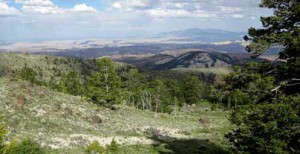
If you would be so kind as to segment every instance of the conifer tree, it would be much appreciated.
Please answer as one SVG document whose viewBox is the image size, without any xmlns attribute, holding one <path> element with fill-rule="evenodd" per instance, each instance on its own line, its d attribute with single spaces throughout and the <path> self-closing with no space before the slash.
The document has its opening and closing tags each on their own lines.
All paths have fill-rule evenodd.
<svg viewBox="0 0 300 154">
<path fill-rule="evenodd" d="M 98 70 L 98 71 L 93 73 L 89 81 L 88 86 L 88 91 L 87 96 L 91 98 L 91 100 L 99 104 L 108 104 L 113 105 L 111 104 L 117 103 L 117 99 L 119 96 L 120 89 L 121 83 L 120 79 L 117 73 L 113 63 L 111 59 L 106 57 L 100 59 L 96 62 Z"/>
<path fill-rule="evenodd" d="M 184 96 L 187 104 L 194 104 L 198 103 L 202 95 L 203 91 L 203 86 L 200 81 L 198 77 L 196 76 L 188 75 L 184 80 L 184 84 L 183 88 L 184 92 Z"/>
<path fill-rule="evenodd" d="M 61 91 L 65 93 L 68 93 L 74 95 L 80 95 L 82 92 L 82 86 L 79 75 L 75 72 L 74 71 L 70 72 L 68 74 L 64 75 L 63 76 L 60 82 L 59 83 L 58 87 L 59 91 Z"/>
<path fill-rule="evenodd" d="M 261 20 L 263 27 L 259 29 L 249 28 L 249 36 L 243 37 L 247 41 L 251 41 L 251 43 L 246 49 L 255 57 L 260 55 L 270 48 L 276 46 L 280 46 L 283 50 L 278 54 L 279 61 L 275 63 L 258 63 L 249 65 L 228 77 L 226 80 L 227 93 L 231 94 L 235 91 L 242 92 L 248 94 L 248 104 L 236 107 L 233 111 L 230 120 L 238 127 L 230 133 L 226 135 L 232 146 L 233 150 L 239 153 L 300 153 L 300 69 L 300 2 L 297 0 L 262 0 L 260 7 L 270 8 L 274 10 L 274 16 L 262 17 Z"/>
</svg>

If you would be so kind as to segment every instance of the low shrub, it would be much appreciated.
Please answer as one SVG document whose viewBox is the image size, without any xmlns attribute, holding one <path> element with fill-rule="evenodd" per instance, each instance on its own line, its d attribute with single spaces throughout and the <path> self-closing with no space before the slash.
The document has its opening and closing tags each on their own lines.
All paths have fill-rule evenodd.
<svg viewBox="0 0 300 154">
<path fill-rule="evenodd" d="M 85 152 L 89 154 L 96 154 L 94 153 L 99 154 L 105 153 L 105 148 L 99 145 L 100 144 L 96 141 L 95 141 L 89 145 L 85 147 Z"/>
</svg>

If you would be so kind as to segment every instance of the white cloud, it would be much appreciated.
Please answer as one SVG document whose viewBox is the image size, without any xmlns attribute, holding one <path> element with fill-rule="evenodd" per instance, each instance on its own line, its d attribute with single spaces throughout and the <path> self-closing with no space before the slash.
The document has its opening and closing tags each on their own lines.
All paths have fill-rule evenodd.
<svg viewBox="0 0 300 154">
<path fill-rule="evenodd" d="M 190 12 L 187 11 L 182 9 L 183 10 L 179 10 L 163 9 L 154 9 L 150 10 L 145 11 L 152 16 L 155 17 L 183 17 L 192 15 L 190 13 Z"/>
<path fill-rule="evenodd" d="M 15 3 L 17 3 L 29 6 L 52 6 L 54 5 L 52 1 L 48 0 L 15 0 Z"/>
<path fill-rule="evenodd" d="M 128 11 L 143 12 L 148 14 L 154 17 L 187 17 L 208 18 L 251 18 L 254 16 L 260 16 L 264 10 L 262 9 L 258 10 L 259 6 L 260 0 L 226 0 L 117 0 L 111 5 L 110 9 L 113 9 L 123 11 Z"/>
<path fill-rule="evenodd" d="M 189 17 L 206 18 L 217 18 L 218 16 L 218 15 L 212 12 L 204 12 L 200 10 L 194 11 L 195 12 L 190 12 L 186 10 L 182 9 L 178 9 L 174 10 L 170 9 L 151 9 L 153 10 L 148 10 L 145 12 L 149 14 L 153 17 L 163 18 L 172 17 Z"/>
<path fill-rule="evenodd" d="M 56 14 L 63 13 L 63 10 L 55 6 L 38 6 L 24 5 L 23 7 L 22 5 L 22 9 L 25 13 L 40 14 Z"/>
<path fill-rule="evenodd" d="M 26 13 L 37 14 L 56 14 L 63 13 L 63 9 L 59 8 L 60 7 L 55 6 L 51 0 L 15 0 L 15 3 L 18 3 L 23 5 L 21 9 Z"/>
<path fill-rule="evenodd" d="M 122 8 L 122 6 L 120 2 L 116 2 L 112 4 L 112 8 L 114 8 L 118 9 Z"/>
<path fill-rule="evenodd" d="M 243 10 L 241 7 L 237 7 L 225 6 L 217 6 L 221 12 L 228 13 L 230 13 L 239 12 Z"/>
<path fill-rule="evenodd" d="M 111 37 L 141 35 L 150 35 L 162 32 L 196 27 L 199 28 L 210 28 L 225 29 L 233 31 L 244 31 L 250 26 L 255 27 L 260 26 L 259 17 L 270 15 L 270 11 L 266 13 L 264 9 L 258 8 L 259 0 L 166 0 L 103 0 L 106 7 L 101 10 L 96 10 L 94 5 L 90 5 L 86 2 L 68 8 L 64 8 L 52 0 L 8 0 L 14 1 L 21 5 L 20 9 L 13 8 L 13 3 L 4 3 L 0 1 L 0 40 L 15 39 L 33 40 L 40 39 L 52 39 L 56 38 L 63 39 L 73 39 L 105 37 Z M 11 16 L 19 13 L 22 16 L 16 16 L 12 18 L 1 18 L 1 16 Z M 64 0 L 66 3 L 75 0 Z"/>
<path fill-rule="evenodd" d="M 76 12 L 87 12 L 94 13 L 98 12 L 95 8 L 88 6 L 87 5 L 83 3 L 84 4 L 81 4 L 75 5 L 73 9 L 72 10 Z"/>
<path fill-rule="evenodd" d="M 160 0 L 119 0 L 114 3 L 113 3 L 111 7 L 114 8 L 118 9 L 122 8 L 128 10 L 146 10 L 156 7 L 154 6 L 158 6 L 160 4 Z"/>
<path fill-rule="evenodd" d="M 13 7 L 9 7 L 6 3 L 2 2 L 0 2 L 0 17 L 14 16 L 15 15 L 19 14 L 19 11 Z"/>
<path fill-rule="evenodd" d="M 94 13 L 99 12 L 94 8 L 92 7 L 87 5 L 84 3 L 75 5 L 72 9 L 64 9 L 57 6 L 50 0 L 15 0 L 15 2 L 23 5 L 22 8 L 21 8 L 23 12 L 33 14 L 53 14 L 70 13 L 79 12 Z"/>
<path fill-rule="evenodd" d="M 240 14 L 233 14 L 232 17 L 237 19 L 240 18 L 244 18 L 244 15 Z"/>
</svg>

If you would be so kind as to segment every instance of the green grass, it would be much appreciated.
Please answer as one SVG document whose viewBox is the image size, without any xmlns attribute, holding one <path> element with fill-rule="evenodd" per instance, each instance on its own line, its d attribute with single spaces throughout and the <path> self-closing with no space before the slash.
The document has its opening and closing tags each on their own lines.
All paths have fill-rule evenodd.
<svg viewBox="0 0 300 154">
<path fill-rule="evenodd" d="M 182 153 L 181 148 L 186 149 L 187 154 L 200 151 L 217 153 L 222 152 L 229 146 L 224 139 L 224 134 L 231 130 L 233 127 L 227 119 L 228 112 L 221 109 L 211 110 L 211 104 L 207 102 L 202 102 L 195 107 L 189 106 L 183 107 L 175 114 L 156 113 L 149 111 L 144 111 L 131 107 L 119 105 L 116 111 L 101 107 L 86 101 L 85 98 L 78 96 L 73 96 L 55 91 L 43 86 L 39 86 L 25 81 L 15 79 L 10 76 L 16 70 L 20 69 L 26 64 L 37 71 L 41 71 L 43 75 L 38 77 L 44 81 L 49 80 L 50 76 L 59 70 L 65 73 L 74 70 L 83 73 L 90 67 L 89 61 L 83 61 L 59 57 L 36 55 L 5 53 L 0 53 L 0 68 L 2 77 L 0 77 L 0 112 L 9 131 L 6 140 L 9 141 L 13 139 L 20 140 L 29 137 L 36 141 L 46 148 L 49 153 L 83 153 L 85 146 L 97 140 L 102 146 L 110 144 L 113 137 L 120 145 L 120 149 L 115 153 L 126 153 L 130 154 L 141 153 Z M 17 98 L 22 95 L 27 99 L 22 112 L 17 107 Z M 200 118 L 209 120 L 209 127 L 203 125 L 198 122 Z M 93 120 L 94 116 L 102 118 L 102 123 Z M 58 69 L 55 72 L 53 66 Z M 123 65 L 118 62 L 117 66 Z"/>
<path fill-rule="evenodd" d="M 50 90 L 48 88 L 39 86 L 20 80 L 15 81 L 8 78 L 0 78 L 0 113 L 3 114 L 5 123 L 10 131 L 7 140 L 14 139 L 18 140 L 29 137 L 46 147 L 56 149 L 55 151 L 62 152 L 68 151 L 82 147 L 96 140 L 104 145 L 110 143 L 113 137 L 119 143 L 123 145 L 129 150 L 125 145 L 130 146 L 138 145 L 136 151 L 143 150 L 140 146 L 146 146 L 150 152 L 156 149 L 151 145 L 158 142 L 149 135 L 148 130 L 156 130 L 160 135 L 173 138 L 176 140 L 193 139 L 209 140 L 209 142 L 225 148 L 227 147 L 226 143 L 223 138 L 224 133 L 228 132 L 232 127 L 226 117 L 228 113 L 220 109 L 211 112 L 209 103 L 204 102 L 196 107 L 185 107 L 178 111 L 176 115 L 171 114 L 157 113 L 149 111 L 144 111 L 134 108 L 126 106 L 117 106 L 118 110 L 114 111 L 101 107 L 85 101 L 84 98 L 69 95 Z M 26 103 L 24 106 L 24 111 L 19 111 L 16 106 L 17 96 L 26 96 Z M 204 128 L 198 121 L 199 118 L 206 118 L 210 123 L 210 128 Z M 92 116 L 98 116 L 104 121 L 101 123 L 94 123 L 91 119 Z"/>
<path fill-rule="evenodd" d="M 95 65 L 93 61 L 94 60 L 84 60 L 72 58 L 60 57 L 41 55 L 14 53 L 0 53 L 0 76 L 10 76 L 15 74 L 19 70 L 26 65 L 31 68 L 35 71 L 37 72 L 37 78 L 40 80 L 48 82 L 52 76 L 56 78 L 61 76 L 63 73 L 67 73 L 73 71 L 77 72 L 79 74 L 83 75 L 83 76 L 87 74 L 91 71 L 95 69 Z"/>
</svg>

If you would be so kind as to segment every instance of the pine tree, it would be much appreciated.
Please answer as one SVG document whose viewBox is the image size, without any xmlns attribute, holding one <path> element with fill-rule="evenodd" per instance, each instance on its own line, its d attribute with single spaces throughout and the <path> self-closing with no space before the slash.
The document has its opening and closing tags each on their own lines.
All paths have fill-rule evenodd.
<svg viewBox="0 0 300 154">
<path fill-rule="evenodd" d="M 98 72 L 93 73 L 89 81 L 88 86 L 88 91 L 87 96 L 93 101 L 98 104 L 107 104 L 111 105 L 118 102 L 117 101 L 119 95 L 121 83 L 120 79 L 117 73 L 113 63 L 111 59 L 106 57 L 104 58 L 98 59 L 96 65 L 97 63 Z"/>
<path fill-rule="evenodd" d="M 270 8 L 274 10 L 274 16 L 260 18 L 264 28 L 259 29 L 249 28 L 249 36 L 243 37 L 247 41 L 251 41 L 251 44 L 246 48 L 255 58 L 271 47 L 279 45 L 282 49 L 278 57 L 280 61 L 276 63 L 264 63 L 252 64 L 240 70 L 226 80 L 227 93 L 232 94 L 235 90 L 248 95 L 249 104 L 237 106 L 233 111 L 230 120 L 238 127 L 225 136 L 232 145 L 233 150 L 239 153 L 300 153 L 300 85 L 300 2 L 297 0 L 262 0 L 260 7 Z"/>
<path fill-rule="evenodd" d="M 196 76 L 188 75 L 184 80 L 184 84 L 183 88 L 184 92 L 184 96 L 187 104 L 194 104 L 198 103 L 201 97 L 202 97 L 203 89 L 204 88 L 202 83 L 200 81 L 198 77 Z"/>
<path fill-rule="evenodd" d="M 58 85 L 58 90 L 62 92 L 67 93 L 74 95 L 80 95 L 82 92 L 82 86 L 79 75 L 76 72 L 72 71 L 65 75 L 64 74 L 61 80 Z"/>
</svg>

